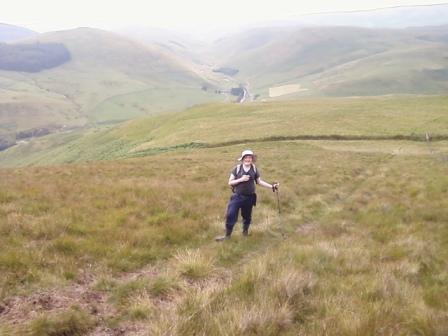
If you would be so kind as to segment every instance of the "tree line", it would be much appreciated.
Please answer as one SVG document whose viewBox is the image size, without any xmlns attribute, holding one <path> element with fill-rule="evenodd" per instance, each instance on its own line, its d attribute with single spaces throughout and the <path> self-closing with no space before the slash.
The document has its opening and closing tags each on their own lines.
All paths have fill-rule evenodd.
<svg viewBox="0 0 448 336">
<path fill-rule="evenodd" d="M 10 44 L 0 43 L 0 69 L 11 71 L 34 72 L 38 72 L 45 69 L 50 69 L 58 66 L 70 60 L 72 56 L 63 43 L 45 43 L 23 44 Z"/>
</svg>

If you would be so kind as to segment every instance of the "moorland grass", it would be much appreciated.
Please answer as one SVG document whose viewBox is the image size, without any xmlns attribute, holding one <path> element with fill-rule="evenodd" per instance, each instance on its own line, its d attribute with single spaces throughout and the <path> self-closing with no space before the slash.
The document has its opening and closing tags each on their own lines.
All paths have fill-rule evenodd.
<svg viewBox="0 0 448 336">
<path fill-rule="evenodd" d="M 26 329 L 21 331 L 25 334 L 32 336 L 57 336 L 59 335 L 76 336 L 84 335 L 95 326 L 95 321 L 93 317 L 88 315 L 84 312 L 79 310 L 79 308 L 75 307 L 67 311 L 53 316 L 43 316 L 32 321 Z"/>
<path fill-rule="evenodd" d="M 188 334 L 229 335 L 337 335 L 402 334 L 444 335 L 447 331 L 446 313 L 448 243 L 447 238 L 447 191 L 446 162 L 440 159 L 440 153 L 393 152 L 393 144 L 381 150 L 381 143 L 371 143 L 378 151 L 341 150 L 327 142 L 324 149 L 317 143 L 286 141 L 255 143 L 250 147 L 259 154 L 258 167 L 265 180 L 280 179 L 282 214 L 278 216 L 275 195 L 269 190 L 259 190 L 259 203 L 255 209 L 253 229 L 249 238 L 242 238 L 239 226 L 230 241 L 218 245 L 212 238 L 222 230 L 222 218 L 229 192 L 226 182 L 229 170 L 242 146 L 200 149 L 120 161 L 36 168 L 2 169 L 0 182 L 1 242 L 2 301 L 5 306 L 10 298 L 25 297 L 38 290 L 65 288 L 90 278 L 83 286 L 106 294 L 115 314 L 95 323 L 106 323 L 110 328 L 125 329 L 138 322 L 140 330 L 156 335 L 183 335 Z M 3 330 L 12 329 L 11 334 L 18 334 L 8 319 L 8 313 L 0 317 Z M 145 266 L 158 271 L 154 273 L 144 273 Z M 36 323 L 23 320 L 18 324 Z M 282 238 L 280 228 L 287 236 Z"/>
</svg>

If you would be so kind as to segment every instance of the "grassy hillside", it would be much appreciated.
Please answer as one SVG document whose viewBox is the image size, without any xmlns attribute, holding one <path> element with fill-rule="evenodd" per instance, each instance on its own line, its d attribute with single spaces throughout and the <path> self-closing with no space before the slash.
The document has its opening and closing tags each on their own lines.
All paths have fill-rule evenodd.
<svg viewBox="0 0 448 336">
<path fill-rule="evenodd" d="M 0 270 L 2 274 L 0 288 L 0 331 L 3 335 L 100 334 L 203 335 L 376 335 L 399 334 L 444 335 L 447 331 L 448 260 L 447 221 L 447 150 L 421 143 L 387 142 L 348 143 L 284 141 L 249 144 L 259 154 L 258 166 L 264 179 L 280 181 L 281 218 L 277 213 L 276 199 L 270 190 L 259 190 L 259 201 L 254 213 L 251 237 L 243 238 L 238 227 L 232 240 L 219 245 L 212 238 L 222 231 L 223 213 L 229 193 L 226 180 L 234 159 L 247 144 L 162 154 L 140 159 L 38 168 L 0 169 Z"/>
<path fill-rule="evenodd" d="M 216 146 L 227 142 L 241 143 L 279 137 L 323 136 L 327 135 L 351 137 L 379 137 L 413 136 L 423 141 L 427 132 L 435 136 L 448 137 L 448 99 L 443 96 L 403 96 L 399 97 L 358 98 L 327 98 L 323 99 L 309 98 L 299 100 L 273 103 L 254 103 L 247 105 L 225 104 L 211 104 L 194 107 L 184 112 L 135 120 L 119 126 L 110 126 L 84 131 L 76 131 L 40 138 L 28 143 L 21 144 L 0 153 L 0 166 L 35 165 L 44 165 L 80 161 L 104 160 L 149 155 L 163 151 L 202 146 Z"/>
<path fill-rule="evenodd" d="M 341 96 L 355 92 L 361 95 L 382 94 L 387 94 L 388 92 L 401 93 L 428 94 L 436 92 L 445 92 L 448 88 L 448 66 L 446 62 L 445 51 L 438 46 L 428 46 L 419 48 L 413 47 L 397 51 L 390 51 L 374 57 L 343 65 L 306 79 L 314 83 L 324 94 Z M 337 85 L 344 81 L 344 85 Z"/>
<path fill-rule="evenodd" d="M 401 93 L 446 93 L 446 74 L 448 45 L 443 37 L 447 34 L 448 25 L 436 28 L 390 29 L 372 29 L 349 27 L 273 28 L 261 28 L 230 36 L 215 43 L 216 55 L 228 55 L 228 57 L 220 60 L 222 65 L 239 69 L 238 80 L 248 84 L 252 94 L 267 97 L 269 88 L 288 84 L 300 84 L 302 88 L 299 95 L 334 95 L 338 96 L 355 95 L 375 95 Z"/>
<path fill-rule="evenodd" d="M 8 122 L 12 118 L 16 125 L 17 131 L 53 124 L 74 126 L 81 124 L 123 120 L 175 108 L 182 109 L 198 102 L 220 100 L 220 96 L 200 90 L 204 84 L 212 86 L 211 80 L 172 55 L 169 55 L 157 46 L 144 46 L 112 33 L 94 29 L 80 28 L 80 29 L 42 34 L 28 42 L 61 43 L 65 45 L 71 54 L 71 60 L 58 67 L 32 74 L 9 71 L 0 71 L 0 87 L 2 91 L 0 102 L 2 109 L 0 123 Z M 120 99 L 125 95 L 134 99 L 129 102 Z M 128 108 L 135 104 L 142 104 L 142 108 Z M 15 112 L 25 110 L 27 114 Z M 41 101 L 45 101 L 45 105 L 41 106 Z"/>
<path fill-rule="evenodd" d="M 260 28 L 221 39 L 207 52 L 198 53 L 195 48 L 205 49 L 193 42 L 161 41 L 147 35 L 145 31 L 136 32 L 138 40 L 145 41 L 144 45 L 114 33 L 86 28 L 42 34 L 27 41 L 33 43 L 65 45 L 70 53 L 71 60 L 59 66 L 33 74 L 11 71 L 0 71 L 0 125 L 11 125 L 16 132 L 43 127 L 56 128 L 116 122 L 165 111 L 180 110 L 199 103 L 223 100 L 223 96 L 215 93 L 215 88 L 228 89 L 242 83 L 247 87 L 253 98 L 267 99 L 271 88 L 281 93 L 285 85 L 297 88 L 297 92 L 287 91 L 286 98 L 301 96 L 338 96 L 400 94 L 445 94 L 448 87 L 446 26 L 395 30 L 354 28 L 350 27 L 278 28 Z M 238 68 L 238 75 L 234 78 L 212 71 L 222 67 Z M 208 62 L 214 57 L 215 63 Z M 6 135 L 1 134 L 0 142 Z"/>
<path fill-rule="evenodd" d="M 180 56 L 186 64 L 190 63 L 197 64 L 195 66 L 207 64 L 207 59 L 204 54 L 207 48 L 207 42 L 194 38 L 186 32 L 173 31 L 168 29 L 141 26 L 137 25 L 133 25 L 117 30 L 116 32 L 128 38 L 130 38 L 142 44 L 151 46 L 156 45 L 160 47 L 169 54 Z"/>
</svg>

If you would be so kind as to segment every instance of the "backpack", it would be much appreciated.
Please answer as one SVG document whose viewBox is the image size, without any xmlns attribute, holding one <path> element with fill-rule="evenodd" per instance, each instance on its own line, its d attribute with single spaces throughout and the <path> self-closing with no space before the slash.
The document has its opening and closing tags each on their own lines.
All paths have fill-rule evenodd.
<svg viewBox="0 0 448 336">
<path fill-rule="evenodd" d="M 237 176 L 240 172 L 242 167 L 242 164 L 239 164 L 235 167 L 237 168 L 236 173 Z M 251 164 L 251 166 L 254 170 L 255 174 L 257 171 L 256 166 L 253 164 Z"/>
<path fill-rule="evenodd" d="M 242 168 L 242 164 L 238 164 L 236 167 L 236 176 L 234 177 L 237 177 L 240 172 Z M 256 175 L 257 171 L 256 166 L 253 164 L 251 164 L 251 166 L 253 169 Z M 237 186 L 230 186 L 230 187 L 233 193 L 235 191 L 235 187 Z M 232 171 L 233 173 L 233 170 Z"/>
</svg>

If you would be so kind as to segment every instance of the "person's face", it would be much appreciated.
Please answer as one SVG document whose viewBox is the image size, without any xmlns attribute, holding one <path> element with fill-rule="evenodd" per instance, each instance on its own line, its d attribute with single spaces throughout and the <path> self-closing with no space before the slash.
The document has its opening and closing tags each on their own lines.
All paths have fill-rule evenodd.
<svg viewBox="0 0 448 336">
<path fill-rule="evenodd" d="M 250 165 L 252 163 L 253 159 L 252 155 L 247 155 L 245 156 L 244 156 L 243 160 L 243 164 L 248 165 Z"/>
</svg>

